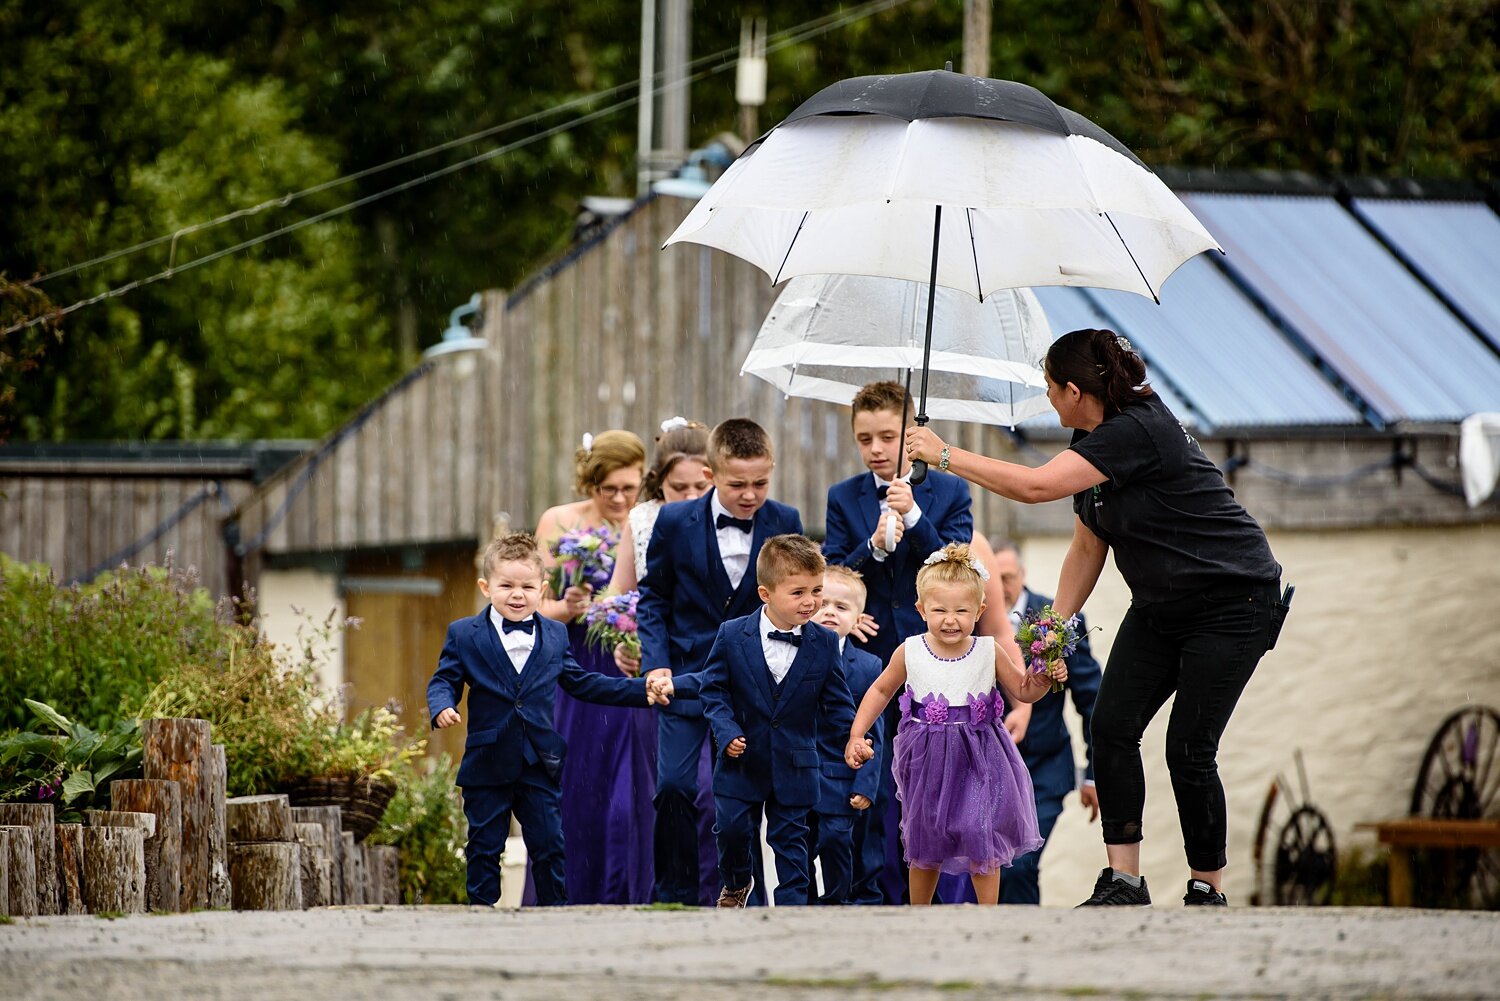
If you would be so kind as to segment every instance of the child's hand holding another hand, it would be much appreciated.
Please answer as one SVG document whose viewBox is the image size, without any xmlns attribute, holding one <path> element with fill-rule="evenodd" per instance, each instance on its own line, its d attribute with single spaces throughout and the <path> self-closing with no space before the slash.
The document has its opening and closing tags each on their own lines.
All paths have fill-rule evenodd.
<svg viewBox="0 0 1500 1001">
<path fill-rule="evenodd" d="M 845 756 L 845 763 L 852 769 L 858 769 L 867 761 L 874 757 L 873 742 L 868 738 L 851 737 L 846 747 Z"/>
</svg>

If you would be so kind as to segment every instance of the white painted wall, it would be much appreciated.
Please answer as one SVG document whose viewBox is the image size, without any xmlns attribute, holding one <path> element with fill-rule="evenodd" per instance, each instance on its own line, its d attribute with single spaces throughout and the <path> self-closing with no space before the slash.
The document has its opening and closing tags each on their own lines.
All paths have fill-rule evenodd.
<svg viewBox="0 0 1500 1001">
<path fill-rule="evenodd" d="M 1229 803 L 1229 866 L 1224 887 L 1233 904 L 1246 904 L 1253 886 L 1252 836 L 1266 790 L 1277 772 L 1297 787 L 1293 750 L 1302 748 L 1313 801 L 1330 817 L 1341 852 L 1352 843 L 1373 844 L 1372 835 L 1352 830 L 1358 822 L 1404 816 L 1427 743 L 1448 713 L 1472 703 L 1500 708 L 1500 525 L 1470 527 L 1272 534 L 1270 542 L 1288 581 L 1298 586 L 1293 608 L 1276 650 L 1267 655 L 1252 679 L 1223 739 L 1219 761 Z M 1147 730 L 1142 750 L 1148 784 L 1142 863 L 1157 905 L 1177 903 L 1188 875 L 1162 744 L 1170 701 Z M 1043 904 L 1072 906 L 1086 897 L 1105 858 L 1097 824 L 1089 825 L 1074 796 L 1068 802 L 1042 860 Z M 1103 664 L 1129 596 L 1111 561 L 1086 609 L 1090 624 L 1104 627 L 1090 639 Z M 1068 540 L 1050 537 L 1027 540 L 1022 546 L 1032 587 L 1053 593 Z M 1081 762 L 1079 719 L 1070 712 Z"/>
<path fill-rule="evenodd" d="M 268 640 L 277 645 L 291 662 L 300 662 L 304 646 L 311 644 L 319 666 L 319 678 L 323 690 L 330 695 L 335 694 L 345 679 L 342 623 L 346 614 L 345 604 L 339 591 L 337 575 L 309 569 L 262 570 L 257 585 L 261 632 Z M 326 641 L 317 634 L 331 618 L 333 623 Z"/>
</svg>

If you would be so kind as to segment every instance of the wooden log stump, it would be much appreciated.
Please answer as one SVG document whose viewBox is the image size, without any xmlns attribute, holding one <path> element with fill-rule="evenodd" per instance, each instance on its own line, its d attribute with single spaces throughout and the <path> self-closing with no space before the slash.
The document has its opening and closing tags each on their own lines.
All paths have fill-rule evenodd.
<svg viewBox="0 0 1500 1001">
<path fill-rule="evenodd" d="M 156 820 L 156 833 L 146 846 L 147 892 L 147 907 L 152 912 L 181 912 L 182 820 L 181 786 L 172 780 L 137 780 L 116 780 L 110 785 L 111 801 L 115 811 L 151 814 Z"/>
<path fill-rule="evenodd" d="M 232 908 L 236 910 L 298 910 L 302 908 L 300 846 L 294 842 L 265 842 L 239 843 L 231 842 L 229 860 Z"/>
<path fill-rule="evenodd" d="M 38 898 L 36 878 L 35 853 L 31 827 L 24 825 L 0 825 L 0 829 L 7 833 L 5 849 L 8 861 L 6 879 L 8 891 L 8 914 L 12 916 L 36 916 L 38 912 Z"/>
<path fill-rule="evenodd" d="M 399 852 L 396 847 L 385 845 L 373 846 L 374 864 L 380 871 L 380 896 L 377 902 L 389 905 L 399 905 L 401 901 L 401 891 L 399 865 Z"/>
<path fill-rule="evenodd" d="M 0 825 L 22 825 L 31 829 L 36 887 L 36 905 L 38 915 L 51 915 L 59 913 L 57 893 L 57 877 L 54 828 L 54 808 L 52 804 L 0 804 Z"/>
<path fill-rule="evenodd" d="M 60 914 L 82 914 L 86 911 L 83 892 L 83 824 L 56 824 L 55 831 Z"/>
<path fill-rule="evenodd" d="M 160 911 L 160 893 L 153 893 L 153 887 L 160 881 L 161 855 L 157 819 L 153 813 L 106 810 L 87 810 L 84 815 L 87 827 L 119 827 L 139 829 L 143 836 L 144 884 L 146 909 Z M 153 907 L 153 897 L 158 905 Z"/>
<path fill-rule="evenodd" d="M 9 867 L 8 862 L 8 832 L 0 828 L 0 915 L 10 916 L 8 884 Z"/>
<path fill-rule="evenodd" d="M 364 895 L 365 889 L 364 859 L 363 846 L 355 843 L 353 832 L 345 831 L 342 836 L 344 840 L 346 867 L 345 882 L 346 904 L 358 905 L 366 903 Z"/>
<path fill-rule="evenodd" d="M 179 905 L 184 911 L 210 907 L 209 881 L 210 865 L 209 847 L 212 812 L 211 765 L 211 726 L 207 721 L 194 719 L 151 719 L 141 723 L 144 778 L 179 782 L 182 810 L 182 869 Z"/>
<path fill-rule="evenodd" d="M 363 903 L 372 905 L 381 903 L 384 895 L 382 886 L 383 872 L 375 850 L 378 846 L 363 842 L 359 847 L 362 857 L 362 868 L 364 880 Z"/>
<path fill-rule="evenodd" d="M 289 801 L 284 794 L 230 797 L 226 803 L 226 833 L 230 844 L 241 844 L 261 842 L 291 842 L 296 838 Z"/>
<path fill-rule="evenodd" d="M 226 747 L 221 744 L 213 744 L 210 749 L 208 790 L 209 802 L 208 852 L 209 858 L 208 890 L 209 894 L 208 906 L 212 909 L 229 909 L 231 905 L 231 892 L 228 857 L 228 842 L 226 830 L 227 776 Z"/>
<path fill-rule="evenodd" d="M 330 868 L 331 885 L 327 903 L 333 905 L 345 903 L 343 871 L 344 845 L 342 834 L 342 813 L 340 808 L 335 806 L 299 807 L 293 806 L 292 811 L 294 823 L 318 823 L 323 827 L 326 855 Z"/>
<path fill-rule="evenodd" d="M 137 827 L 87 826 L 83 829 L 83 897 L 86 910 L 92 913 L 143 913 L 146 907 L 145 830 Z"/>
<path fill-rule="evenodd" d="M 325 840 L 325 831 L 322 825 L 317 823 L 295 823 L 296 840 L 302 848 L 301 859 L 302 901 L 304 909 L 327 906 L 329 902 L 329 890 L 327 884 L 329 870 Z"/>
</svg>

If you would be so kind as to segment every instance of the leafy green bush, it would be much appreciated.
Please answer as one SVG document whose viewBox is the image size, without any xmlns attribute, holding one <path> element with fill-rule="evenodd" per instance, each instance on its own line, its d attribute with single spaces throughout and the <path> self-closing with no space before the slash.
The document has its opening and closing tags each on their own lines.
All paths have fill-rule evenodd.
<svg viewBox="0 0 1500 1001">
<path fill-rule="evenodd" d="M 61 714 L 98 731 L 108 730 L 164 676 L 183 662 L 218 664 L 240 639 L 239 632 L 225 624 L 227 609 L 219 609 L 190 571 L 152 566 L 107 574 L 88 585 L 63 587 L 45 565 L 20 563 L 0 553 L 0 731 L 29 727 L 33 721 L 23 702 L 28 698 L 54 706 Z"/>
<path fill-rule="evenodd" d="M 403 760 L 392 771 L 399 787 L 379 825 L 368 839 L 371 843 L 394 845 L 400 849 L 400 873 L 402 901 L 408 904 L 459 904 L 467 902 L 464 849 L 467 829 L 459 792 L 455 785 L 457 766 L 446 753 L 437 760 Z"/>
<path fill-rule="evenodd" d="M 39 723 L 56 732 L 50 733 L 16 731 L 0 736 L 0 802 L 52 802 L 57 810 L 57 822 L 80 822 L 83 810 L 96 807 L 110 808 L 105 792 L 109 781 L 140 776 L 142 751 L 138 722 L 132 719 L 117 721 L 107 733 L 99 733 L 58 713 L 50 706 L 28 699 L 23 702 Z"/>
</svg>

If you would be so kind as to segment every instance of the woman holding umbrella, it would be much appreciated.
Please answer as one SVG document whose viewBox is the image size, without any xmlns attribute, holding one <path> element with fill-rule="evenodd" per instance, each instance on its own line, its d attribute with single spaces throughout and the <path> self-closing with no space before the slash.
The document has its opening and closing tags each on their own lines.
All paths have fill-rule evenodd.
<svg viewBox="0 0 1500 1001">
<path fill-rule="evenodd" d="M 1086 905 L 1149 905 L 1150 896 L 1139 866 L 1145 789 L 1139 744 L 1145 727 L 1170 696 L 1176 695 L 1166 735 L 1167 755 L 1190 874 L 1185 904 L 1224 905 L 1221 880 L 1226 861 L 1226 802 L 1216 763 L 1217 746 L 1239 697 L 1262 655 L 1272 646 L 1286 607 L 1277 601 L 1280 569 L 1260 527 L 1236 501 L 1221 473 L 1147 384 L 1142 358 L 1112 331 L 1087 329 L 1070 332 L 1053 343 L 1044 360 L 1048 399 L 1064 427 L 1075 429 L 1069 449 L 1036 469 L 950 448 L 925 426 L 908 429 L 906 453 L 1019 503 L 1040 503 L 1072 496 L 1075 516 L 1074 538 L 1063 564 L 1054 608 L 1065 618 L 1080 611 L 1099 578 L 1110 549 L 1133 598 L 1113 644 L 1092 720 L 1097 787 L 1108 860 Z"/>
</svg>

